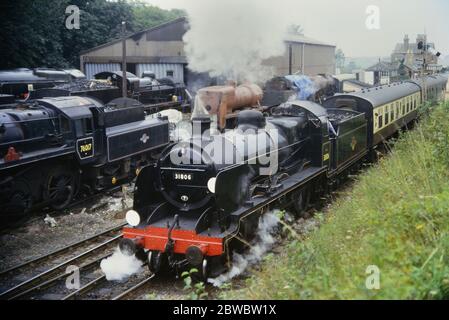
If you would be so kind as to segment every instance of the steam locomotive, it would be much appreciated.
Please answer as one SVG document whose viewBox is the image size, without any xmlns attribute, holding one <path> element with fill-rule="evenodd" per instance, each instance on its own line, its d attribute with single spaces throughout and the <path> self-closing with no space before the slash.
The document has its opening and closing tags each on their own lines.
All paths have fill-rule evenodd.
<svg viewBox="0 0 449 320">
<path fill-rule="evenodd" d="M 13 100 L 18 99 L 22 100 L 27 99 L 31 91 L 40 89 L 49 88 L 62 84 L 82 79 L 85 79 L 85 75 L 80 71 L 76 69 L 56 70 L 58 69 L 42 68 L 31 69 L 23 68 L 0 71 L 0 94 L 12 96 Z"/>
<path fill-rule="evenodd" d="M 108 72 L 101 72 L 95 75 L 95 80 L 88 80 L 82 72 L 76 69 L 60 70 L 43 68 L 23 69 L 0 71 L 0 105 L 13 103 L 15 101 L 28 101 L 50 97 L 71 96 L 83 96 L 95 98 L 105 104 L 122 96 L 122 71 Z M 155 113 L 163 109 L 174 108 L 184 111 L 189 109 L 189 97 L 183 83 L 175 83 L 171 78 L 156 79 L 154 74 L 147 72 L 144 78 L 139 78 L 134 74 L 127 72 L 127 82 L 128 96 L 146 105 L 146 113 Z"/>
<path fill-rule="evenodd" d="M 198 131 L 189 139 L 166 147 L 157 163 L 143 168 L 137 177 L 133 210 L 127 211 L 126 218 L 128 226 L 123 229 L 123 238 L 120 243 L 120 249 L 124 254 L 133 255 L 146 260 L 151 271 L 157 273 L 166 270 L 180 270 L 193 266 L 200 270 L 204 278 L 217 276 L 231 263 L 233 250 L 238 250 L 254 237 L 260 217 L 273 207 L 293 207 L 299 216 L 304 212 L 310 201 L 338 185 L 339 180 L 371 157 L 377 145 L 417 118 L 417 110 L 424 102 L 443 100 L 448 75 L 438 75 L 371 89 L 356 93 L 331 97 L 321 105 L 311 101 L 290 101 L 270 109 L 268 115 L 256 110 L 246 110 L 238 112 L 236 127 L 226 132 L 213 135 L 209 134 L 210 120 L 207 116 L 197 116 L 192 122 Z"/>
<path fill-rule="evenodd" d="M 169 126 L 167 118 L 159 117 L 147 118 L 142 104 L 136 100 L 127 98 L 116 99 L 105 105 L 93 98 L 73 96 L 47 98 L 6 106 L 0 109 L 0 210 L 2 214 L 27 212 L 36 205 L 47 205 L 59 210 L 66 207 L 82 187 L 90 192 L 100 191 L 133 179 L 140 167 L 147 165 L 155 158 L 158 152 L 169 143 Z"/>
<path fill-rule="evenodd" d="M 323 75 L 310 76 L 300 75 L 290 75 L 275 77 L 267 81 L 264 88 L 264 96 L 261 104 L 269 107 L 276 106 L 290 99 L 307 100 L 319 103 L 339 92 L 339 81 L 330 75 L 321 74 Z"/>
</svg>

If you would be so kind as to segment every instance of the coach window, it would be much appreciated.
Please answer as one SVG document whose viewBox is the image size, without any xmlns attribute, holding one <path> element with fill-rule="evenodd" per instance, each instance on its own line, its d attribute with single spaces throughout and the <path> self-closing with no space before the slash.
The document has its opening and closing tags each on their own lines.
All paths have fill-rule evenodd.
<svg viewBox="0 0 449 320">
<path fill-rule="evenodd" d="M 390 118 L 392 122 L 393 121 L 395 116 L 395 108 L 393 103 L 391 106 L 390 114 Z M 399 104 L 399 102 L 396 102 L 396 108 Z"/>
<path fill-rule="evenodd" d="M 380 115 L 378 117 L 378 127 L 379 129 L 382 128 L 383 124 L 383 117 L 381 112 Z"/>
<path fill-rule="evenodd" d="M 387 106 L 385 112 L 385 120 L 384 125 L 387 125 L 389 121 L 389 106 Z"/>
</svg>

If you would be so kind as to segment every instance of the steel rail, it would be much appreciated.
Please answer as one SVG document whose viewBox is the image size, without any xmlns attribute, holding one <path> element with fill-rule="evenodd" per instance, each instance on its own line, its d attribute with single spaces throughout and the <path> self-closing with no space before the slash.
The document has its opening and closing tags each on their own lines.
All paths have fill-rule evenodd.
<svg viewBox="0 0 449 320">
<path fill-rule="evenodd" d="M 12 272 L 30 265 L 63 253 L 71 249 L 76 248 L 88 242 L 90 242 L 98 238 L 106 235 L 115 231 L 117 231 L 126 226 L 126 222 L 117 226 L 111 228 L 100 233 L 94 235 L 90 237 L 71 244 L 59 249 L 57 249 L 48 254 L 43 255 L 34 259 L 27 261 L 4 270 L 0 271 L 0 277 Z"/>
<path fill-rule="evenodd" d="M 93 280 L 84 286 L 77 290 L 62 298 L 61 300 L 71 300 L 76 298 L 76 297 L 88 292 L 98 285 L 106 280 L 106 276 L 104 275 L 101 276 Z"/>
<path fill-rule="evenodd" d="M 53 285 L 53 284 L 67 276 L 67 274 L 63 273 L 61 273 L 61 274 L 44 282 L 37 285 L 27 290 L 23 291 L 16 295 L 10 298 L 9 300 L 15 300 L 27 295 L 34 291 L 39 291 Z M 86 264 L 80 267 L 79 270 L 86 270 L 90 269 L 96 265 L 99 265 L 103 259 L 107 258 L 111 256 L 111 254 L 107 254 L 98 258 L 93 261 Z"/>
<path fill-rule="evenodd" d="M 19 284 L 1 293 L 0 294 L 0 299 L 7 299 L 25 290 L 28 290 L 32 285 L 40 280 L 51 276 L 64 267 L 67 266 L 81 258 L 88 256 L 94 252 L 109 245 L 110 244 L 119 240 L 123 236 L 120 234 L 82 253 L 59 264 Z"/>
<path fill-rule="evenodd" d="M 145 279 L 129 289 L 111 299 L 112 300 L 120 300 L 122 299 L 131 293 L 137 290 L 146 284 L 152 279 L 155 277 L 155 274 L 152 274 L 152 275 Z"/>
</svg>

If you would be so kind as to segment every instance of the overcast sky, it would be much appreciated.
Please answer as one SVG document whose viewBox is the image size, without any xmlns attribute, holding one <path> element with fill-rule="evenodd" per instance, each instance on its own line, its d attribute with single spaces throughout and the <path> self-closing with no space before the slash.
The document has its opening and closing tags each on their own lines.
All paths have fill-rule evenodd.
<svg viewBox="0 0 449 320">
<path fill-rule="evenodd" d="M 284 7 L 289 8 L 289 12 L 296 23 L 302 25 L 307 36 L 336 45 L 343 50 L 348 57 L 379 56 L 389 56 L 397 42 L 402 42 L 404 34 L 408 33 L 413 43 L 417 34 L 426 32 L 430 41 L 435 42 L 437 50 L 441 51 L 444 55 L 449 55 L 449 0 L 444 0 L 258 0 L 273 3 L 273 14 L 278 14 L 280 20 L 284 16 L 275 8 Z M 166 9 L 177 8 L 185 9 L 193 5 L 198 5 L 198 0 L 146 0 L 146 2 Z M 368 18 L 366 11 L 368 7 L 373 5 L 379 8 L 380 29 L 370 29 L 365 26 Z M 225 0 L 208 0 L 212 1 L 227 1 Z M 213 23 L 213 16 L 210 21 Z"/>
</svg>

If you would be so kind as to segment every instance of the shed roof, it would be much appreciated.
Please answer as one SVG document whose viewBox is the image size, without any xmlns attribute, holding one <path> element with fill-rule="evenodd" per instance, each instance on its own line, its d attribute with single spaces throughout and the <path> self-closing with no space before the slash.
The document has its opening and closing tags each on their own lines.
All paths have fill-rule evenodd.
<svg viewBox="0 0 449 320">
<path fill-rule="evenodd" d="M 145 33 L 159 30 L 169 25 L 180 22 L 186 22 L 187 24 L 187 17 L 184 16 L 167 22 L 148 29 L 143 30 L 127 36 L 127 39 L 134 39 L 139 37 Z M 80 54 L 83 55 L 88 53 L 120 42 L 123 39 L 116 39 L 109 42 L 100 45 L 81 52 Z"/>
<path fill-rule="evenodd" d="M 313 45 L 323 46 L 336 47 L 336 45 L 331 44 L 316 40 L 315 39 L 298 34 L 294 34 L 288 33 L 284 38 L 285 42 L 301 43 Z"/>
</svg>

